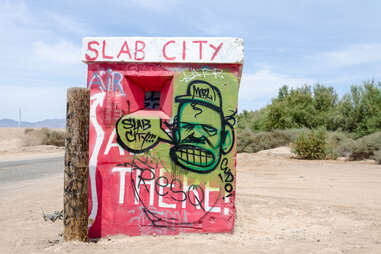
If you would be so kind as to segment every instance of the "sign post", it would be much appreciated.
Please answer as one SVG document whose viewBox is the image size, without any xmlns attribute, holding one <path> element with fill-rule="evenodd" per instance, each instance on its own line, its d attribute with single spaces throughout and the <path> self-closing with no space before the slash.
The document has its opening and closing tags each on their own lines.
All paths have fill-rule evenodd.
<svg viewBox="0 0 381 254">
<path fill-rule="evenodd" d="M 64 183 L 64 240 L 71 240 L 88 241 L 88 235 L 87 228 L 88 220 L 88 161 L 89 141 L 88 137 L 89 133 L 89 97 L 90 93 L 88 89 L 84 88 L 69 88 L 67 94 L 67 109 L 65 147 L 65 160 Z"/>
</svg>

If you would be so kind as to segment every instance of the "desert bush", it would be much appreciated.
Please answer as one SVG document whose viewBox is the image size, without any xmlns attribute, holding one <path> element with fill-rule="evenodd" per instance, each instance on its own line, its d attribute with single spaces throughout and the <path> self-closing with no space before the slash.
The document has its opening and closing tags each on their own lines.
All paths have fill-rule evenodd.
<svg viewBox="0 0 381 254">
<path fill-rule="evenodd" d="M 344 95 L 338 104 L 337 109 L 339 113 L 336 124 L 346 131 L 354 133 L 355 138 L 367 135 L 381 129 L 381 84 L 374 81 L 365 81 L 362 86 L 352 86 L 350 92 Z"/>
<path fill-rule="evenodd" d="M 290 143 L 295 141 L 299 133 L 303 131 L 302 129 L 277 130 L 269 131 L 268 132 L 264 131 L 258 132 L 256 133 L 247 128 L 242 130 L 238 129 L 238 139 L 237 152 L 245 152 L 252 153 L 257 152 L 263 150 L 275 148 L 280 146 L 289 145 Z"/>
<path fill-rule="evenodd" d="M 363 137 L 358 139 L 354 142 L 354 145 L 350 154 L 349 157 L 350 160 L 355 160 L 372 159 L 381 148 L 381 131 L 374 133 Z"/>
<path fill-rule="evenodd" d="M 248 111 L 244 110 L 241 114 L 238 115 L 238 129 L 242 130 L 246 128 L 251 130 L 252 131 L 261 131 L 265 130 L 264 123 L 265 125 L 266 112 L 267 108 L 262 108 L 262 109 L 254 111 Z"/>
<path fill-rule="evenodd" d="M 374 158 L 377 164 L 381 164 L 381 149 L 379 149 L 379 150 L 374 152 Z"/>
<path fill-rule="evenodd" d="M 246 152 L 251 153 L 256 152 L 256 150 L 254 140 L 254 134 L 250 129 L 246 128 L 242 130 L 239 129 L 238 131 L 237 140 L 237 152 Z"/>
<path fill-rule="evenodd" d="M 335 159 L 340 156 L 346 157 L 350 160 L 374 159 L 381 164 L 381 131 L 371 134 L 355 140 L 351 137 L 351 133 L 337 131 L 333 132 L 329 132 L 324 129 L 313 130 L 303 129 L 294 129 L 278 130 L 254 132 L 248 128 L 242 129 L 238 129 L 238 138 L 237 151 L 252 153 L 291 144 L 292 152 L 296 154 L 298 158 L 305 159 Z"/>
<path fill-rule="evenodd" d="M 24 146 L 45 145 L 64 146 L 65 144 L 65 133 L 66 132 L 62 131 L 51 130 L 47 128 L 37 129 L 35 129 L 29 128 L 24 130 Z"/>
<path fill-rule="evenodd" d="M 62 131 L 48 130 L 46 137 L 47 137 L 45 141 L 44 139 L 44 144 L 48 145 L 61 146 L 65 146 L 65 132 Z"/>
<path fill-rule="evenodd" d="M 331 119 L 330 114 L 334 109 L 337 103 L 337 95 L 335 91 L 332 87 L 326 87 L 317 83 L 316 85 L 312 87 L 306 85 L 299 88 L 291 88 L 284 86 L 279 89 L 278 97 L 272 100 L 271 104 L 266 107 L 268 108 L 266 117 L 265 126 L 267 130 L 275 129 L 298 128 L 314 128 L 322 126 L 326 127 L 331 125 Z"/>
<path fill-rule="evenodd" d="M 42 145 L 45 137 L 45 134 L 39 130 L 37 129 L 36 129 L 29 128 L 24 130 L 24 136 L 23 140 L 24 146 L 29 146 Z"/>
<path fill-rule="evenodd" d="M 326 140 L 328 149 L 331 152 L 332 158 L 336 158 L 340 156 L 344 157 L 348 157 L 352 152 L 355 145 L 355 141 L 351 138 L 349 134 L 337 131 L 333 132 L 328 132 Z"/>
<path fill-rule="evenodd" d="M 323 128 L 318 130 L 310 130 L 303 132 L 297 137 L 296 142 L 292 144 L 291 149 L 292 147 L 292 152 L 296 154 L 298 158 L 303 159 L 326 159 L 330 157 L 331 153 L 329 150 L 326 140 L 327 134 Z"/>
<path fill-rule="evenodd" d="M 333 88 L 318 84 L 311 86 L 304 86 L 296 88 L 291 88 L 284 86 L 279 89 L 278 96 L 272 99 L 272 103 L 259 110 L 253 111 L 244 111 L 238 115 L 238 151 L 254 152 L 265 149 L 273 148 L 280 145 L 286 145 L 290 142 L 295 143 L 300 131 L 294 131 L 284 133 L 280 130 L 288 130 L 297 128 L 318 129 L 327 129 L 324 149 L 317 147 L 314 152 L 312 147 L 307 148 L 309 142 L 317 142 L 317 133 L 306 133 L 298 140 L 306 145 L 302 148 L 318 154 L 312 156 L 320 157 L 319 149 L 323 149 L 326 157 L 334 158 L 338 156 L 345 156 L 352 160 L 358 160 L 376 157 L 376 152 L 380 150 L 379 133 L 372 136 L 367 136 L 381 131 L 381 83 L 371 80 L 359 85 L 352 86 L 349 92 L 339 99 L 337 93 Z"/>
<path fill-rule="evenodd" d="M 274 135 L 275 137 L 279 135 L 283 135 L 288 142 L 287 145 L 291 143 L 294 143 L 299 135 L 307 129 L 303 128 L 300 128 L 298 129 L 295 128 L 291 129 L 287 129 L 283 130 L 279 129 L 271 131 Z"/>
<path fill-rule="evenodd" d="M 304 86 L 296 88 L 291 88 L 284 86 L 279 89 L 278 96 L 272 99 L 272 103 L 259 110 L 253 111 L 245 111 L 238 115 L 238 128 L 244 129 L 247 128 L 253 131 L 268 131 L 277 129 L 304 128 L 314 129 L 319 128 L 324 128 L 330 131 L 342 131 L 350 134 L 355 139 L 381 130 L 381 82 L 369 81 L 365 81 L 362 85 L 352 86 L 349 92 L 339 99 L 337 94 L 334 88 L 318 84 L 311 86 Z"/>
</svg>

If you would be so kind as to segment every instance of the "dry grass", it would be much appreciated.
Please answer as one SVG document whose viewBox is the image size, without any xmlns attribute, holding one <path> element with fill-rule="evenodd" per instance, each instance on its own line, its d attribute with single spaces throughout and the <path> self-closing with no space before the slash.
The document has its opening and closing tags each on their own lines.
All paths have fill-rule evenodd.
<svg viewBox="0 0 381 254">
<path fill-rule="evenodd" d="M 300 133 L 304 131 L 304 129 L 291 129 L 283 130 L 263 131 L 255 133 L 248 129 L 244 129 L 242 130 L 238 130 L 238 139 L 237 152 L 241 152 L 254 153 L 260 151 L 288 145 L 291 143 L 295 142 L 296 138 Z"/>
<path fill-rule="evenodd" d="M 65 144 L 65 132 L 63 131 L 51 130 L 47 128 L 37 129 L 33 129 L 29 128 L 24 130 L 24 134 L 25 136 L 24 141 L 24 145 L 26 146 L 45 145 L 64 146 Z"/>
</svg>

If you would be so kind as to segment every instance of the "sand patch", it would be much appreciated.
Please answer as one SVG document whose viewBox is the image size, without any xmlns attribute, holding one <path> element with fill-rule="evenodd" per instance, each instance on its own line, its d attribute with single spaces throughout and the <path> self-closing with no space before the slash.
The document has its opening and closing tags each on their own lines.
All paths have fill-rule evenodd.
<svg viewBox="0 0 381 254">
<path fill-rule="evenodd" d="M 25 135 L 25 128 L 0 128 L 0 161 L 25 160 L 25 159 L 44 158 L 51 157 L 62 156 L 64 152 L 64 147 L 60 147 L 49 145 L 41 145 L 41 136 L 36 135 L 32 136 Z"/>
<path fill-rule="evenodd" d="M 311 161 L 290 159 L 283 156 L 273 156 L 278 153 L 269 151 L 265 153 L 247 154 L 238 154 L 237 169 L 237 198 L 236 202 L 237 216 L 234 234 L 185 234 L 174 236 L 144 236 L 138 237 L 116 236 L 103 239 L 96 243 L 83 243 L 75 242 L 57 243 L 58 235 L 63 229 L 62 222 L 51 223 L 43 221 L 41 214 L 41 207 L 47 212 L 63 209 L 63 174 L 30 181 L 19 182 L 2 189 L 0 197 L 0 253 L 79 253 L 84 254 L 107 253 L 154 253 L 162 251 L 169 253 L 287 253 L 293 254 L 316 253 L 381 253 L 381 166 L 366 162 L 324 161 Z"/>
</svg>

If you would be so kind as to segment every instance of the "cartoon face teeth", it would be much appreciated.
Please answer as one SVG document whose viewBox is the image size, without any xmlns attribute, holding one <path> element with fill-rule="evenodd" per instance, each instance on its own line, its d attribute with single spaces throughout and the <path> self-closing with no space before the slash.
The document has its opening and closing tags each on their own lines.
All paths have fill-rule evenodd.
<svg viewBox="0 0 381 254">
<path fill-rule="evenodd" d="M 197 147 L 187 145 L 189 146 L 181 146 L 176 149 L 176 153 L 177 159 L 193 165 L 201 167 L 205 167 L 209 166 L 213 163 L 215 159 L 212 153 L 204 149 Z"/>
</svg>

